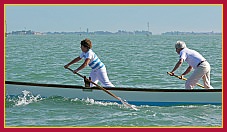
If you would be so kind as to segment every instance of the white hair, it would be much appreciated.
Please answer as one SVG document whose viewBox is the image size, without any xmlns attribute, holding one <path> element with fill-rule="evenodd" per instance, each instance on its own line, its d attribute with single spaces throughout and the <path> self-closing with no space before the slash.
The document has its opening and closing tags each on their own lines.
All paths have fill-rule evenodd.
<svg viewBox="0 0 227 132">
<path fill-rule="evenodd" d="M 186 48 L 186 45 L 184 41 L 177 41 L 175 45 L 175 48 L 179 49 L 182 48 Z"/>
</svg>

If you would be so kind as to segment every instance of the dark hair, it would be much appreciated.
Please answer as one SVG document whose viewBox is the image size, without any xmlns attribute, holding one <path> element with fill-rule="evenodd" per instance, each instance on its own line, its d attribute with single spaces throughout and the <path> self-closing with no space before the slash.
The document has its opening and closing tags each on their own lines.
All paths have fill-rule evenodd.
<svg viewBox="0 0 227 132">
<path fill-rule="evenodd" d="M 92 44 L 90 40 L 86 38 L 87 39 L 85 39 L 81 41 L 81 45 L 83 45 L 83 46 L 88 48 L 91 49 L 92 48 Z"/>
</svg>

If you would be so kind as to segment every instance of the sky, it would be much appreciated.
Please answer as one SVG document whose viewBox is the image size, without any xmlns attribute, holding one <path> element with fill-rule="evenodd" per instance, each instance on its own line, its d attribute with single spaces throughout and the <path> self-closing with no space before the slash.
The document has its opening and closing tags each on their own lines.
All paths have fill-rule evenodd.
<svg viewBox="0 0 227 132">
<path fill-rule="evenodd" d="M 91 32 L 98 31 L 102 31 L 117 32 L 118 30 L 131 31 L 148 31 L 148 22 L 149 24 L 149 31 L 155 34 L 160 34 L 166 32 L 174 31 L 191 32 L 222 32 L 222 5 L 82 5 L 27 5 L 5 5 L 5 17 L 7 29 L 7 32 L 26 30 L 30 30 L 38 32 L 74 32 L 87 31 L 87 28 Z"/>
</svg>

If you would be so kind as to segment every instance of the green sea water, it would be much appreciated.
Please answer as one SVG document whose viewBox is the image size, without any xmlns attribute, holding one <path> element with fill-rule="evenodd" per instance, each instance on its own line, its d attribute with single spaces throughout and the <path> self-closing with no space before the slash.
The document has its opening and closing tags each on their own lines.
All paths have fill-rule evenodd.
<svg viewBox="0 0 227 132">
<path fill-rule="evenodd" d="M 150 88 L 159 88 L 184 89 L 184 81 L 167 75 L 166 72 L 171 71 L 178 60 L 179 56 L 175 51 L 174 45 L 177 40 L 185 41 L 188 47 L 201 53 L 211 65 L 211 85 L 215 88 L 222 89 L 222 36 L 216 35 L 169 36 L 159 35 L 144 36 L 128 35 L 81 35 L 36 35 L 14 36 L 10 35 L 6 38 L 5 51 L 5 63 L 6 80 L 11 81 L 16 81 L 38 83 L 70 84 L 79 85 L 84 85 L 82 79 L 63 68 L 63 66 L 76 57 L 80 55 L 80 41 L 85 38 L 91 39 L 93 46 L 93 50 L 99 57 L 106 66 L 110 81 L 117 87 Z M 21 95 L 12 97 L 6 97 L 5 126 L 20 126 L 69 127 L 115 127 L 119 126 L 128 127 L 147 127 L 186 126 L 200 126 L 204 127 L 211 126 L 222 126 L 222 106 L 218 105 L 197 105 L 175 106 L 164 107 L 158 106 L 138 106 L 139 110 L 135 111 L 125 108 L 121 104 L 113 103 L 99 102 L 92 99 L 72 99 L 61 97 L 56 97 L 44 98 L 32 94 L 28 95 L 21 92 Z M 184 72 L 188 65 L 186 61 L 174 74 L 180 74 Z M 89 76 L 91 68 L 87 67 L 79 72 L 84 75 Z M 82 61 L 70 67 L 75 70 L 84 61 Z"/>
</svg>

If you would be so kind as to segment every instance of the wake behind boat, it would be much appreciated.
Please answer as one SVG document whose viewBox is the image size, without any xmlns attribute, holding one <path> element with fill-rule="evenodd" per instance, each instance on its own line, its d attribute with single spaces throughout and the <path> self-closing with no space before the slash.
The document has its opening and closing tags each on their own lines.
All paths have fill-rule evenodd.
<svg viewBox="0 0 227 132">
<path fill-rule="evenodd" d="M 114 87 L 111 88 L 104 88 L 109 91 L 110 91 L 125 100 L 129 103 L 135 105 L 148 105 L 163 106 L 180 105 L 199 104 L 204 105 L 202 104 L 207 104 L 222 105 L 222 89 L 162 89 L 140 88 L 132 88 Z M 75 98 L 84 99 L 89 98 L 93 99 L 97 101 L 114 102 L 120 102 L 120 101 L 107 94 L 98 88 L 94 87 L 90 88 L 81 86 L 73 85 L 48 84 L 33 83 L 27 82 L 23 82 L 5 81 L 5 92 L 6 96 L 11 95 L 17 95 L 21 94 L 24 90 L 29 91 L 34 95 L 39 95 L 43 97 L 58 96 L 69 98 Z"/>
</svg>

